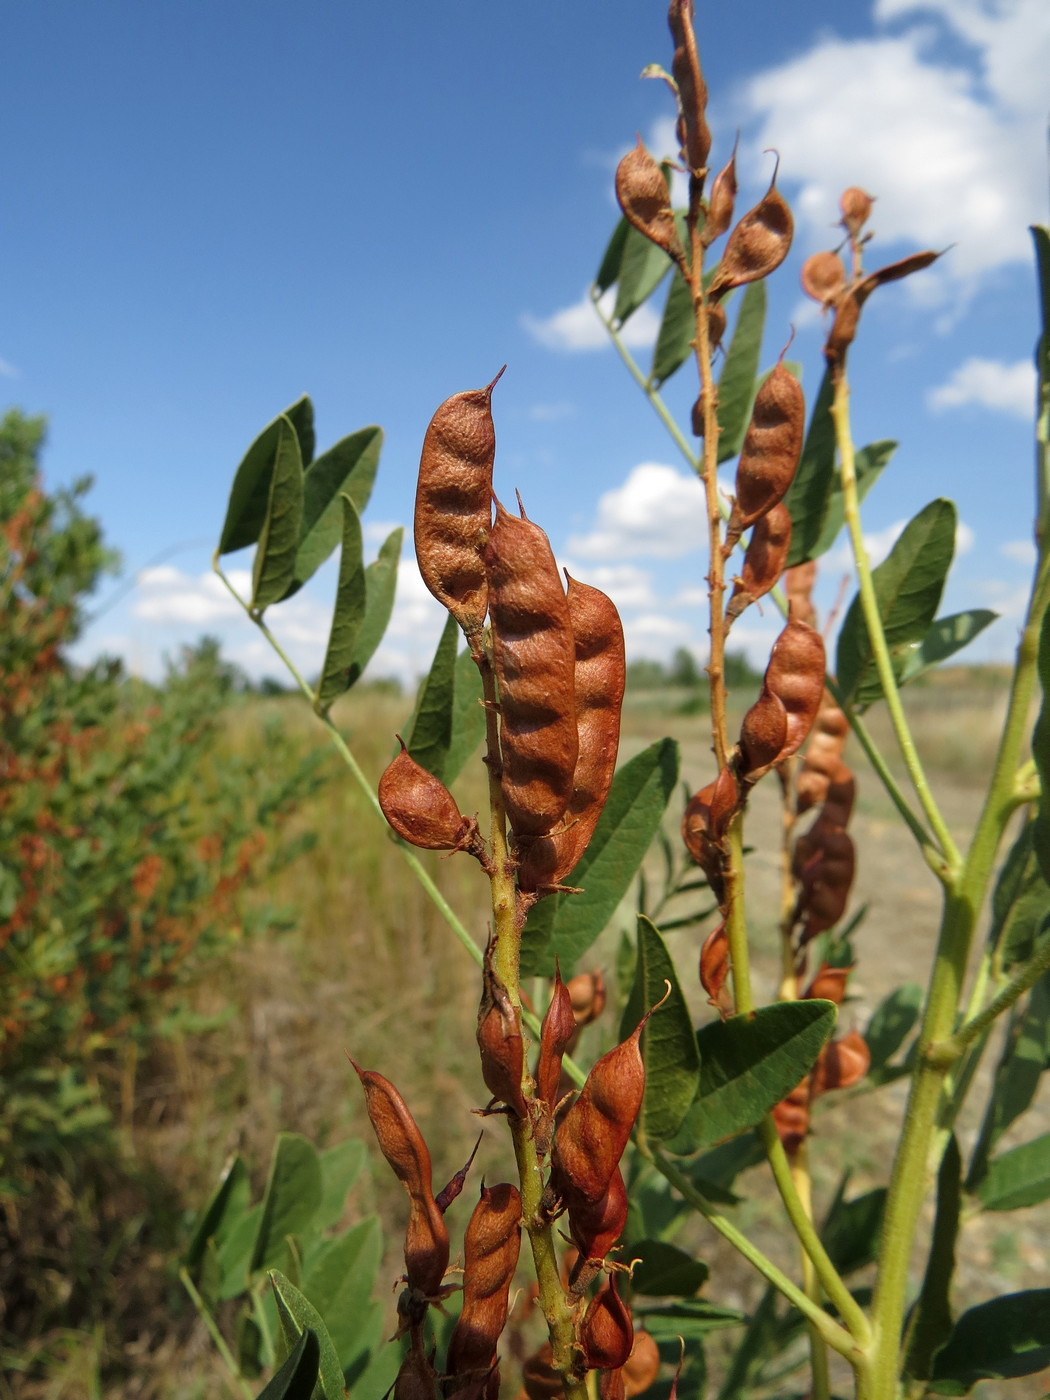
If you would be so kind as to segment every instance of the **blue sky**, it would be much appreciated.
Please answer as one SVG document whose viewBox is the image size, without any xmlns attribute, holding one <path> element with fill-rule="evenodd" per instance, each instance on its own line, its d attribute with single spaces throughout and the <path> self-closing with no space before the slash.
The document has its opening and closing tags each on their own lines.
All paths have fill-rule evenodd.
<svg viewBox="0 0 1050 1400">
<path fill-rule="evenodd" d="M 87 472 L 97 481 L 88 502 L 124 559 L 124 577 L 106 583 L 81 653 L 109 650 L 154 675 L 164 652 L 208 630 L 253 674 L 277 673 L 266 649 L 208 575 L 233 470 L 256 431 L 305 390 L 315 401 L 320 446 L 373 421 L 387 431 L 380 473 L 366 522 L 373 550 L 393 523 L 409 523 L 421 437 L 438 402 L 510 365 L 496 392 L 497 492 L 512 499 L 515 486 L 573 573 L 606 589 L 622 609 L 631 655 L 665 657 L 682 644 L 704 656 L 700 492 L 594 319 L 585 295 L 617 213 L 611 191 L 616 160 L 640 132 L 656 156 L 672 153 L 669 98 L 662 84 L 638 81 L 642 66 L 671 59 L 663 0 L 373 5 L 344 0 L 183 0 L 179 5 L 45 0 L 6 8 L 0 27 L 8 59 L 0 99 L 6 150 L 0 400 L 50 417 L 45 479 L 55 485 Z M 950 494 L 960 505 L 959 551 L 943 610 L 993 606 L 1004 617 L 970 649 L 976 661 L 1009 656 L 1030 569 L 1032 348 L 1036 331 L 1028 222 L 1048 220 L 1045 126 L 1050 100 L 1050 7 L 1042 0 L 885 0 L 697 7 L 718 166 L 740 130 L 741 213 L 768 184 L 774 145 L 798 230 L 789 263 L 771 282 L 765 361 L 771 363 L 791 332 L 809 391 L 819 382 L 821 326 L 797 287 L 805 255 L 831 244 L 839 190 L 856 183 L 877 195 L 873 265 L 920 247 L 954 247 L 928 274 L 882 289 L 868 306 L 852 365 L 857 440 L 897 437 L 902 447 L 870 497 L 866 517 L 877 555 L 933 495 Z M 443 620 L 406 555 L 394 622 L 374 669 L 408 678 L 424 665 Z M 330 566 L 299 597 L 273 611 L 272 624 L 308 672 L 322 659 L 335 575 Z M 733 637 L 761 662 L 778 625 L 771 614 L 743 618 Z M 626 327 L 644 365 L 656 323 L 644 309 Z M 693 393 L 684 370 L 666 394 L 682 420 Z M 824 598 L 834 597 L 847 560 L 838 550 L 824 573 Z"/>
</svg>

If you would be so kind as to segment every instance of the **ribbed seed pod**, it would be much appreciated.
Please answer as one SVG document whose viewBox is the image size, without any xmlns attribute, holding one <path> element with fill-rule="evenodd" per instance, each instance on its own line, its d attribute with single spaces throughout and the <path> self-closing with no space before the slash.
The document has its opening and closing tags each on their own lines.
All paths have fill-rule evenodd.
<svg viewBox="0 0 1050 1400">
<path fill-rule="evenodd" d="M 745 714 L 740 731 L 741 775 L 746 783 L 753 784 L 773 767 L 787 743 L 788 719 L 784 704 L 765 684 L 757 700 Z"/>
<path fill-rule="evenodd" d="M 671 0 L 667 17 L 675 48 L 672 64 L 672 72 L 678 89 L 680 108 L 677 131 L 682 157 L 688 169 L 698 176 L 706 168 L 711 144 L 711 135 L 706 118 L 707 88 L 701 71 L 693 26 L 693 0 Z"/>
<path fill-rule="evenodd" d="M 815 806 L 822 804 L 827 794 L 831 780 L 841 762 L 849 728 L 845 714 L 839 709 L 829 693 L 825 692 L 805 752 L 796 784 L 796 812 L 800 815 Z"/>
<path fill-rule="evenodd" d="M 721 769 L 717 778 L 694 795 L 687 804 L 683 814 L 682 829 L 683 841 L 691 857 L 703 870 L 717 899 L 722 903 L 724 856 L 721 845 L 730 821 L 740 802 L 737 780 L 728 766 Z"/>
<path fill-rule="evenodd" d="M 634 1339 L 633 1324 L 629 1308 L 619 1296 L 616 1285 L 616 1274 L 610 1274 L 608 1284 L 591 1300 L 580 1326 L 580 1339 L 588 1369 L 615 1370 L 625 1365 L 630 1355 Z"/>
<path fill-rule="evenodd" d="M 660 166 L 644 147 L 639 136 L 636 147 L 621 159 L 616 171 L 615 186 L 617 198 L 626 219 L 647 238 L 676 259 L 684 256 L 676 228 L 666 179 Z"/>
<path fill-rule="evenodd" d="M 524 1066 L 524 1045 L 519 1014 L 493 967 L 494 944 L 490 941 L 485 954 L 483 989 L 477 1020 L 477 1037 L 480 1053 L 483 1079 L 493 1097 L 503 1103 L 520 1119 L 528 1115 L 522 1089 Z"/>
<path fill-rule="evenodd" d="M 817 630 L 791 616 L 774 645 L 763 683 L 783 703 L 787 716 L 787 738 L 777 760 L 782 761 L 797 752 L 811 730 L 824 694 L 825 672 L 825 653 L 823 640 Z"/>
<path fill-rule="evenodd" d="M 517 838 L 545 836 L 564 814 L 572 793 L 578 750 L 575 704 L 575 645 L 567 603 L 547 535 L 528 519 L 511 516 L 497 501 L 496 516 L 484 558 L 488 574 L 494 662 L 499 691 L 503 797 L 508 817 Z"/>
<path fill-rule="evenodd" d="M 397 834 L 418 848 L 451 851 L 469 849 L 476 853 L 482 849 L 477 821 L 461 814 L 453 797 L 445 786 L 411 757 L 400 735 L 397 735 L 402 750 L 383 772 L 378 789 L 378 800 L 388 822 Z"/>
<path fill-rule="evenodd" d="M 616 1166 L 605 1194 L 598 1203 L 579 1199 L 569 1208 L 568 1217 L 570 1235 L 580 1252 L 580 1264 L 603 1260 L 616 1244 L 626 1227 L 628 1208 L 626 1187 L 620 1169 Z M 582 1293 L 588 1285 L 590 1278 L 581 1281 L 581 1270 L 577 1270 L 573 1280 L 574 1290 Z"/>
<path fill-rule="evenodd" d="M 790 568 L 784 574 L 784 588 L 788 601 L 791 615 L 800 621 L 816 626 L 816 611 L 812 601 L 812 591 L 816 580 L 817 566 L 815 560 L 810 560 Z"/>
<path fill-rule="evenodd" d="M 563 1056 L 576 1030 L 576 1023 L 569 989 L 561 978 L 559 969 L 556 974 L 551 1000 L 541 1026 L 539 1055 L 536 1074 L 536 1097 L 551 1110 L 555 1105 Z"/>
<path fill-rule="evenodd" d="M 762 279 L 774 271 L 786 258 L 793 236 L 793 220 L 789 207 L 775 186 L 776 170 L 773 179 L 763 199 L 740 220 L 731 233 L 708 292 L 709 298 L 717 300 L 732 288 Z"/>
<path fill-rule="evenodd" d="M 795 475 L 802 449 L 805 425 L 805 401 L 799 381 L 779 361 L 757 393 L 736 473 L 736 495 L 727 532 L 726 549 L 731 548 L 743 529 L 750 527 L 784 498 Z"/>
<path fill-rule="evenodd" d="M 575 647 L 574 696 L 579 751 L 573 779 L 573 791 L 561 827 L 530 845 L 524 854 L 518 876 L 520 889 L 532 892 L 556 887 L 575 867 L 591 839 L 611 787 L 616 764 L 626 669 L 623 629 L 616 608 L 604 592 L 573 579 L 566 572 L 568 609 Z"/>
<path fill-rule="evenodd" d="M 793 870 L 801 886 L 798 902 L 798 916 L 805 919 L 799 943 L 803 946 L 819 934 L 833 927 L 845 912 L 855 872 L 855 847 L 848 833 L 838 826 L 826 825 L 819 819 L 810 830 L 798 839 L 793 857 Z"/>
<path fill-rule="evenodd" d="M 773 507 L 756 522 L 746 550 L 740 576 L 736 579 L 726 610 L 727 627 L 752 603 L 764 596 L 774 587 L 782 574 L 790 548 L 791 536 L 791 520 L 789 511 L 782 502 Z"/>
<path fill-rule="evenodd" d="M 450 1376 L 463 1377 L 473 1372 L 490 1370 L 496 1364 L 496 1348 L 507 1321 L 509 1295 L 519 1255 L 522 1207 L 520 1194 L 514 1185 L 502 1183 L 492 1187 L 484 1187 L 466 1228 L 464 1245 L 463 1305 L 449 1342 L 446 1369 Z"/>
<path fill-rule="evenodd" d="M 421 456 L 415 506 L 414 537 L 418 566 L 427 588 L 452 614 L 469 637 L 476 637 L 483 625 L 487 606 L 487 584 L 482 555 L 491 520 L 491 492 L 496 439 L 491 412 L 491 393 L 505 366 L 487 387 L 454 395 L 439 407 L 426 432 Z"/>
</svg>

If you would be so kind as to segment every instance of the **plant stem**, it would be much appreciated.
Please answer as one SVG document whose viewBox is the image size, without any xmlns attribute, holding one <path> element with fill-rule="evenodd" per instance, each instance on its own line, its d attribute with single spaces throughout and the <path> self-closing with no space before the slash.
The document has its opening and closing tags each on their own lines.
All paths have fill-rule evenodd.
<svg viewBox="0 0 1050 1400">
<path fill-rule="evenodd" d="M 1027 961 L 993 1000 L 979 1013 L 966 1022 L 945 1041 L 931 1046 L 929 1052 L 930 1058 L 939 1061 L 942 1057 L 950 1064 L 1001 1015 L 1012 1007 L 1050 967 L 1050 938 L 1047 938 L 1032 958 Z"/>
<path fill-rule="evenodd" d="M 882 624 L 861 522 L 855 470 L 855 457 L 849 418 L 849 385 L 843 370 L 837 375 L 831 411 L 839 454 L 844 514 L 850 535 L 857 573 L 862 613 L 880 682 L 900 751 L 927 821 L 949 866 L 956 872 L 961 866 L 961 856 L 942 816 L 930 789 L 905 716 Z"/>
<path fill-rule="evenodd" d="M 252 1388 L 243 1377 L 229 1348 L 211 1313 L 193 1282 L 186 1267 L 182 1266 L 179 1270 L 179 1278 L 189 1295 L 217 1350 L 237 1383 L 242 1395 L 251 1400 L 254 1393 Z"/>
<path fill-rule="evenodd" d="M 810 1352 L 812 1384 L 810 1394 L 812 1400 L 830 1400 L 831 1393 L 827 1351 L 826 1343 L 814 1324 L 807 1320 Z M 808 1164 L 808 1144 L 802 1141 L 791 1167 L 796 1192 L 808 1217 L 812 1222 L 812 1186 Z M 806 1251 L 802 1249 L 801 1258 L 804 1292 L 816 1306 L 822 1307 L 822 1295 L 819 1281 L 812 1261 Z"/>
</svg>

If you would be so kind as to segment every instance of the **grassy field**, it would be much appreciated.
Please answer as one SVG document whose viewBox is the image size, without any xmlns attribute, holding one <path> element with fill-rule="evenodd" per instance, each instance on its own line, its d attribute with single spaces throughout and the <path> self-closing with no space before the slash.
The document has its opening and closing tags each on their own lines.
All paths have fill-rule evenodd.
<svg viewBox="0 0 1050 1400">
<path fill-rule="evenodd" d="M 203 1199 L 229 1151 L 240 1150 L 261 1178 L 276 1131 L 294 1128 L 323 1145 L 370 1132 L 346 1053 L 363 1066 L 379 1069 L 401 1088 L 431 1145 L 438 1181 L 461 1165 L 479 1128 L 472 1111 L 485 1101 L 473 1035 L 480 979 L 333 752 L 330 782 L 297 819 L 317 836 L 316 846 L 269 889 L 250 894 L 288 909 L 287 928 L 262 943 L 239 944 L 228 966 L 197 992 L 197 1008 L 214 1028 L 173 1043 L 147 1067 L 132 1136 L 133 1150 L 190 1201 Z M 847 756 L 858 773 L 858 808 L 852 828 L 859 856 L 852 908 L 867 905 L 844 1023 L 862 1029 L 881 998 L 903 980 L 926 981 L 936 928 L 939 889 L 852 741 Z M 997 739 L 1005 695 L 1002 677 L 994 672 L 955 670 L 909 692 L 909 710 L 938 797 L 959 840 L 972 826 Z M 816 1200 L 826 1202 L 842 1168 L 852 1168 L 854 1193 L 886 1179 L 902 1096 L 891 1088 L 852 1101 L 847 1112 L 821 1114 L 814 1149 Z M 1005 1290 L 1045 1284 L 1046 1207 L 974 1223 L 961 1250 L 957 1305 Z M 230 1394 L 206 1337 L 171 1291 L 170 1312 L 143 1316 L 138 1337 L 142 1384 L 119 1394 L 185 1399 Z M 749 904 L 759 998 L 776 995 L 779 801 L 771 779 L 755 790 L 747 825 Z M 667 733 L 682 743 L 682 778 L 694 789 L 714 776 L 703 714 L 685 714 L 687 694 L 635 694 L 626 708 L 623 758 Z M 337 706 L 336 718 L 367 775 L 377 781 L 411 705 L 405 699 L 365 688 Z M 57 1341 L 48 1387 L 31 1392 L 42 1400 L 95 1400 L 90 1377 L 99 1339 L 77 1335 Z M 486 934 L 486 884 L 472 861 L 427 858 L 435 879 L 480 944 Z M 243 702 L 228 741 L 250 752 L 260 742 L 262 706 L 279 706 L 283 721 L 309 744 L 326 744 L 324 732 L 303 703 L 291 697 Z M 711 1233 L 697 1230 L 697 1247 L 713 1268 L 707 1294 L 719 1301 L 746 1307 L 757 1299 L 755 1279 Z M 404 1193 L 382 1163 L 350 1204 L 358 1211 L 377 1206 L 390 1227 L 387 1278 L 399 1273 L 397 1237 L 404 1214 Z M 770 1253 L 794 1273 L 793 1252 L 777 1239 L 763 1170 L 745 1178 L 753 1195 L 739 1212 Z M 703 929 L 672 933 L 670 943 L 699 1019 L 709 1013 L 694 972 Z M 491 1181 L 509 1167 L 505 1134 L 499 1121 L 484 1123 L 483 1170 Z M 613 984 L 615 945 L 634 919 L 627 902 L 586 965 L 600 965 Z M 482 805 L 483 773 L 478 761 L 455 788 L 463 810 Z M 609 1042 L 619 1016 L 607 1012 L 578 1052 L 585 1064 Z M 870 727 L 891 750 L 884 714 L 874 713 Z M 681 813 L 677 797 L 666 821 L 673 840 Z M 1046 1098 L 1032 1111 L 1050 1127 Z"/>
</svg>

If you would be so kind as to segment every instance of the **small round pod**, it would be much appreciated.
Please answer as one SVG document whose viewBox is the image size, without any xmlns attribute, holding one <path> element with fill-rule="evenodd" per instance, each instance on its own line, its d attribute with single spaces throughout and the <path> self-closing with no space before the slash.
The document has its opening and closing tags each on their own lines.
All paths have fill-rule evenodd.
<svg viewBox="0 0 1050 1400">
<path fill-rule="evenodd" d="M 829 1091 L 852 1087 L 866 1076 L 870 1067 L 870 1049 L 860 1032 L 854 1030 L 841 1037 L 831 1041 L 823 1048 L 811 1075 L 811 1098 Z"/>
<path fill-rule="evenodd" d="M 674 258 L 681 259 L 684 255 L 676 228 L 667 181 L 660 166 L 644 146 L 639 136 L 635 148 L 622 158 L 616 170 L 615 187 L 617 199 L 628 222 L 646 237 Z"/>
<path fill-rule="evenodd" d="M 780 360 L 758 390 L 740 457 L 736 477 L 736 497 L 728 527 L 726 548 L 731 547 L 744 529 L 749 528 L 783 499 L 792 483 L 802 451 L 805 425 L 805 403 L 801 385 Z"/>
<path fill-rule="evenodd" d="M 623 1368 L 626 1399 L 631 1400 L 634 1396 L 644 1393 L 655 1381 L 658 1376 L 661 1362 L 657 1343 L 650 1333 L 642 1329 L 637 1329 L 634 1335 L 634 1342 L 631 1353 Z"/>
<path fill-rule="evenodd" d="M 792 1157 L 796 1155 L 807 1137 L 810 1124 L 810 1079 L 808 1075 L 786 1098 L 775 1105 L 771 1111 L 771 1116 L 784 1149 Z"/>
<path fill-rule="evenodd" d="M 825 650 L 822 637 L 814 628 L 791 616 L 774 644 L 763 683 L 782 703 L 787 715 L 787 732 L 785 744 L 778 757 L 780 762 L 796 753 L 809 734 L 821 705 L 825 684 Z"/>
<path fill-rule="evenodd" d="M 852 186 L 845 189 L 840 197 L 841 225 L 854 240 L 870 216 L 875 198 L 859 187 Z"/>
<path fill-rule="evenodd" d="M 732 231 L 708 291 L 709 298 L 717 300 L 732 288 L 759 280 L 769 275 L 784 261 L 790 249 L 794 228 L 790 208 L 775 186 L 776 172 L 774 168 L 774 174 L 768 191 L 754 208 L 744 215 Z"/>
<path fill-rule="evenodd" d="M 455 618 L 470 639 L 480 635 L 487 609 L 487 583 L 482 553 L 491 521 L 492 474 L 495 454 L 495 434 L 491 411 L 491 393 L 505 369 L 505 365 L 487 387 L 454 395 L 440 405 L 429 424 L 422 449 L 415 502 L 414 535 L 417 563 L 427 588 Z"/>
<path fill-rule="evenodd" d="M 627 1363 L 634 1341 L 634 1330 L 630 1310 L 618 1294 L 615 1274 L 610 1274 L 608 1284 L 596 1294 L 589 1305 L 580 1325 L 580 1341 L 589 1369 L 617 1370 Z"/>
<path fill-rule="evenodd" d="M 807 295 L 825 308 L 833 305 L 846 289 L 848 279 L 846 269 L 839 254 L 833 251 L 822 251 L 812 255 L 803 262 L 800 277 L 802 288 Z"/>
<path fill-rule="evenodd" d="M 494 664 L 499 692 L 503 800 L 515 836 L 530 838 L 546 835 L 564 815 L 571 797 L 578 754 L 578 738 L 575 708 L 575 645 L 567 601 L 546 533 L 527 518 L 512 516 L 497 500 L 496 515 L 484 557 L 488 576 Z"/>
<path fill-rule="evenodd" d="M 444 785 L 411 757 L 399 734 L 400 752 L 383 773 L 378 788 L 378 800 L 388 823 L 397 834 L 420 849 L 455 851 L 481 846 L 477 820 L 461 814 L 452 795 Z"/>
</svg>

